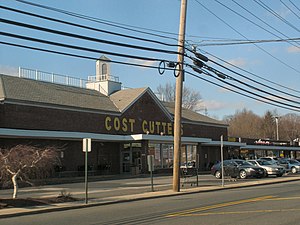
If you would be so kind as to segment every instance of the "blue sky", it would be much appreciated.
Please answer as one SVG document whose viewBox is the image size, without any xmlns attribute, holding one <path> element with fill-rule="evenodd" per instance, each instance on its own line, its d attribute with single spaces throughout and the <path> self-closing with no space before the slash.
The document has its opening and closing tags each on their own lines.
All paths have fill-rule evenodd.
<svg viewBox="0 0 300 225">
<path fill-rule="evenodd" d="M 300 97 L 300 93 L 274 85 L 268 81 L 274 82 L 289 88 L 299 90 L 300 78 L 300 54 L 299 41 L 292 44 L 285 42 L 276 42 L 253 45 L 205 46 L 206 40 L 227 39 L 271 40 L 285 38 L 280 32 L 290 38 L 299 38 L 300 20 L 294 13 L 300 15 L 300 11 L 293 4 L 300 8 L 300 0 L 276 0 L 262 1 L 291 24 L 294 28 L 289 26 L 261 7 L 254 1 L 236 1 L 259 18 L 277 30 L 272 29 L 245 11 L 231 0 L 220 1 L 231 9 L 272 32 L 274 34 L 269 33 L 237 15 L 214 0 L 188 0 L 186 39 L 189 43 L 197 44 L 199 49 L 210 53 L 218 57 L 266 79 L 266 81 L 254 76 L 230 67 L 248 77 Z M 145 31 L 169 37 L 165 38 L 148 35 L 76 18 L 59 13 L 39 8 L 12 0 L 0 0 L 1 5 L 42 15 L 124 34 L 156 40 L 172 44 L 177 44 L 176 40 L 179 27 L 180 4 L 179 0 L 79 0 L 58 0 L 44 1 L 30 0 L 30 2 L 37 3 L 105 20 L 132 26 L 150 29 Z M 10 73 L 20 66 L 25 68 L 36 69 L 85 79 L 90 75 L 95 75 L 95 61 L 29 50 L 0 44 L 0 73 Z M 259 115 L 263 115 L 268 110 L 277 110 L 279 115 L 294 112 L 252 100 L 188 75 L 186 75 L 184 85 L 201 93 L 203 104 L 207 109 L 208 115 L 221 119 L 225 116 L 234 114 L 238 110 L 246 108 Z M 0 30 L 6 32 L 75 45 L 112 52 L 164 59 L 176 62 L 177 56 L 168 54 L 136 50 L 70 38 L 0 23 Z M 159 45 L 77 28 L 19 14 L 0 9 L 1 18 L 49 28 L 113 41 L 176 51 L 176 48 Z M 112 64 L 111 69 L 112 75 L 118 76 L 125 87 L 144 87 L 149 86 L 154 92 L 159 84 L 164 84 L 168 82 L 176 82 L 172 72 L 166 72 L 161 76 L 156 69 L 152 69 Z M 56 47 L 7 37 L 0 35 L 0 41 L 16 43 L 99 58 L 101 54 Z M 113 60 L 158 66 L 158 63 L 148 62 L 106 55 Z M 268 90 L 281 96 L 292 97 L 269 89 Z M 244 78 L 228 73 L 229 75 L 246 82 Z M 204 75 L 199 75 L 216 83 L 217 81 Z M 220 68 L 211 63 L 206 64 L 215 68 Z M 227 81 L 240 86 L 237 82 Z M 264 87 L 254 84 L 261 89 L 265 89 Z M 151 31 L 153 30 L 163 31 L 164 33 Z M 211 10 L 215 15 L 211 14 L 207 9 Z"/>
</svg>

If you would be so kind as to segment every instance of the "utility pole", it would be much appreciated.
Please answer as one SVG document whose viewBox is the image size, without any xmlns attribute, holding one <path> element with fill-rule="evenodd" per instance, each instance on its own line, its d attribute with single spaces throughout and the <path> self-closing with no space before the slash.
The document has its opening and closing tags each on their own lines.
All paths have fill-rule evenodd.
<svg viewBox="0 0 300 225">
<path fill-rule="evenodd" d="M 174 131 L 174 146 L 173 179 L 173 191 L 178 192 L 180 191 L 180 168 L 181 146 L 181 127 L 182 105 L 182 91 L 183 87 L 184 69 L 184 48 L 185 36 L 186 18 L 187 4 L 187 0 L 181 0 L 180 24 L 179 28 L 178 45 L 179 45 L 178 50 L 179 54 L 178 55 L 178 66 L 176 67 L 178 74 L 176 81 L 175 105 Z"/>
</svg>

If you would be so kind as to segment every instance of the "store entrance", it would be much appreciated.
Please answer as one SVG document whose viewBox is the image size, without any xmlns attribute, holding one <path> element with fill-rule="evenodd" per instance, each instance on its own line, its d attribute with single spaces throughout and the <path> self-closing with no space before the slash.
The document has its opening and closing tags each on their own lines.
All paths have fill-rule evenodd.
<svg viewBox="0 0 300 225">
<path fill-rule="evenodd" d="M 141 143 L 125 143 L 121 152 L 121 173 L 130 174 L 135 175 L 140 174 L 142 168 L 141 157 Z"/>
</svg>

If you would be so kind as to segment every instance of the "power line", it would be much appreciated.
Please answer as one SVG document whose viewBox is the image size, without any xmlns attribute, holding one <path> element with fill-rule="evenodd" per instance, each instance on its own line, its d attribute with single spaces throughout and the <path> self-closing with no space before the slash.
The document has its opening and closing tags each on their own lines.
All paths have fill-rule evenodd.
<svg viewBox="0 0 300 225">
<path fill-rule="evenodd" d="M 220 71 L 208 66 L 205 63 L 203 67 L 204 68 L 214 73 L 218 76 L 222 76 L 223 78 L 232 80 L 237 82 L 243 85 L 248 87 L 249 88 L 256 90 L 265 94 L 268 94 L 279 99 L 286 100 L 284 101 L 292 102 L 298 104 L 300 104 L 300 102 L 299 101 L 295 101 L 272 93 L 258 88 L 254 86 L 241 81 Z M 266 87 L 271 88 L 266 85 L 260 84 Z M 245 78 L 246 78 L 246 76 L 242 76 Z M 300 98 L 299 96 L 298 98 Z"/>
<path fill-rule="evenodd" d="M 265 81 L 273 84 L 282 88 L 284 88 L 295 92 L 300 93 L 300 91 L 296 90 L 291 88 L 275 82 L 271 80 L 269 80 L 263 77 L 251 72 L 244 69 L 235 65 L 224 60 L 219 57 L 208 52 L 203 50 L 200 51 L 205 52 L 203 53 L 207 54 L 225 63 L 226 63 L 226 64 L 238 69 L 251 75 Z M 216 62 L 210 59 L 208 60 L 210 61 L 214 63 Z M 295 95 L 294 97 L 296 97 Z"/>
<path fill-rule="evenodd" d="M 204 78 L 200 76 L 195 74 L 188 71 L 185 71 L 185 73 L 190 74 L 192 76 L 205 81 L 209 83 L 227 90 L 245 97 L 261 102 L 271 105 L 281 108 L 290 110 L 298 112 L 300 112 L 300 110 L 298 110 L 288 107 L 283 106 L 267 101 L 266 101 L 262 99 L 256 98 L 249 95 L 243 93 L 222 85 L 218 84 L 214 82 Z M 207 72 L 203 71 L 205 74 L 211 76 L 211 74 Z"/>
<path fill-rule="evenodd" d="M 17 26 L 24 27 L 45 32 L 52 33 L 65 36 L 71 37 L 79 39 L 82 39 L 90 41 L 113 45 L 124 47 L 137 49 L 142 50 L 158 52 L 163 53 L 174 54 L 178 55 L 178 52 L 161 49 L 146 47 L 135 45 L 128 44 L 100 39 L 95 38 L 76 34 L 66 32 L 47 28 L 19 22 L 3 19 L 0 18 L 0 22 L 9 24 Z"/>
<path fill-rule="evenodd" d="M 280 1 L 288 10 L 289 8 L 289 11 L 293 13 L 296 17 L 298 17 L 299 20 L 300 18 L 297 13 L 296 13 L 285 3 L 281 0 Z"/>
<path fill-rule="evenodd" d="M 296 7 L 298 6 L 296 5 L 290 0 L 289 1 L 295 8 L 299 10 L 300 13 L 300 8 Z"/>
<path fill-rule="evenodd" d="M 38 51 L 56 54 L 73 57 L 91 60 L 97 61 L 99 58 L 86 56 L 75 54 L 58 51 L 51 50 L 47 49 L 34 47 L 25 45 L 23 45 L 12 43 L 0 41 L 0 44 L 11 46 L 28 49 Z M 119 64 L 131 66 L 142 67 L 144 68 L 159 69 L 159 67 L 155 66 L 139 64 L 135 63 L 125 62 L 113 60 L 109 60 L 109 62 Z M 166 68 L 164 69 L 168 70 L 172 70 L 174 69 Z M 103 61 L 107 61 L 102 59 L 101 59 Z"/>
<path fill-rule="evenodd" d="M 252 0 L 255 2 L 270 13 L 283 22 L 292 28 L 299 32 L 300 32 L 300 30 L 292 24 L 277 13 L 268 6 L 261 1 L 259 0 Z"/>
<path fill-rule="evenodd" d="M 74 17 L 79 18 L 90 21 L 103 24 L 110 26 L 116 27 L 122 29 L 129 30 L 135 32 L 141 33 L 143 34 L 150 35 L 162 38 L 169 39 L 177 41 L 177 38 L 161 35 L 156 34 L 135 29 L 130 28 L 128 27 L 133 27 L 135 26 L 127 25 L 110 21 L 97 18 L 88 16 L 81 14 L 75 13 L 73 12 L 60 9 L 39 4 L 26 1 L 22 0 L 15 0 L 18 2 L 45 9 L 57 12 Z M 135 27 L 136 28 L 145 30 L 149 30 L 150 29 L 145 28 L 141 28 Z M 155 31 L 161 33 L 164 31 Z M 154 31 L 155 30 L 150 30 L 152 31 Z"/>
<path fill-rule="evenodd" d="M 142 41 L 151 42 L 157 44 L 165 45 L 167 46 L 178 47 L 178 45 L 176 44 L 171 44 L 159 41 L 156 40 L 143 38 L 135 36 L 127 35 L 110 31 L 92 27 L 66 21 L 40 15 L 25 11 L 21 10 L 19 10 L 4 6 L 0 6 L 0 8 L 22 14 L 26 15 L 43 19 L 47 20 L 64 24 L 72 26 L 86 29 L 99 32 L 105 33 L 117 36 L 133 39 Z"/>
<path fill-rule="evenodd" d="M 300 41 L 300 38 L 289 38 L 287 39 L 279 39 L 261 40 L 253 40 L 245 41 L 228 42 L 213 43 L 203 44 L 199 44 L 202 42 L 213 42 L 212 40 L 208 41 L 204 40 L 199 42 L 197 45 L 200 46 L 219 46 L 236 45 L 241 45 L 257 43 L 257 44 L 266 43 L 272 43 L 285 42 L 292 41 L 296 42 Z M 297 47 L 299 48 L 300 47 L 296 46 Z"/>
<path fill-rule="evenodd" d="M 278 37 L 276 38 L 281 38 L 281 37 L 270 31 L 256 23 L 239 13 L 232 9 L 226 5 L 222 3 L 218 0 L 213 0 L 216 2 L 229 10 L 239 16 L 251 23 L 255 25 L 265 31 L 273 35 L 274 36 Z M 281 32 L 271 26 L 265 22 L 264 23 L 266 24 L 273 29 L 274 29 L 278 32 L 282 34 L 286 37 L 289 38 Z M 237 3 L 233 0 L 232 1 L 237 4 L 245 10 L 245 8 L 241 6 L 241 5 Z M 294 44 L 289 42 L 291 44 L 298 48 L 300 48 L 300 47 Z M 257 18 L 259 17 L 254 16 Z M 261 18 L 260 21 L 262 21 Z M 252 13 L 251 15 L 253 15 Z"/>
<path fill-rule="evenodd" d="M 128 58 L 143 60 L 150 61 L 167 61 L 163 59 L 145 57 L 141 56 L 131 55 L 119 53 L 112 52 L 99 50 L 88 48 L 77 46 L 60 43 L 56 42 L 39 39 L 26 36 L 9 33 L 0 31 L 0 35 L 2 35 L 15 38 L 31 41 L 36 42 L 52 45 L 79 50 L 93 52 L 103 54 L 111 55 Z"/>
<path fill-rule="evenodd" d="M 287 38 L 290 38 L 282 32 L 280 31 L 274 27 L 265 22 L 264 20 L 260 18 L 250 11 L 237 2 L 238 1 L 233 0 L 232 1 L 247 12 L 256 18 L 260 21 L 265 24 L 269 27 L 276 31 L 282 35 Z M 278 37 L 277 34 L 276 36 Z"/>
<path fill-rule="evenodd" d="M 247 40 L 249 41 L 249 39 L 241 33 L 228 23 L 221 18 L 215 13 L 209 9 L 197 0 L 195 0 L 196 2 L 209 12 L 225 24 L 237 33 L 243 37 Z M 270 53 L 264 49 L 262 48 L 258 45 L 254 43 L 252 44 L 254 45 L 262 51 L 264 52 L 282 64 L 298 73 L 300 73 L 300 71 L 284 62 L 278 58 L 274 56 Z"/>
</svg>

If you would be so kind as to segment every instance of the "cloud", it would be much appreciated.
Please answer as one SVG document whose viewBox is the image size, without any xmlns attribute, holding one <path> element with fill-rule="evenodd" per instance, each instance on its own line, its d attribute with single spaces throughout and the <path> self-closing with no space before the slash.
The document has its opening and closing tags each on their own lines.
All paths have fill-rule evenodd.
<svg viewBox="0 0 300 225">
<path fill-rule="evenodd" d="M 18 75 L 18 68 L 4 65 L 0 65 L 0 72 L 1 74 L 10 75 L 14 75 L 14 76 Z"/>
<path fill-rule="evenodd" d="M 245 66 L 247 64 L 245 59 L 241 58 L 238 58 L 234 59 L 228 60 L 228 62 L 236 66 L 240 66 L 238 67 Z"/>
<path fill-rule="evenodd" d="M 300 53 L 300 47 L 292 46 L 291 46 L 287 48 L 287 52 L 292 53 Z"/>
<path fill-rule="evenodd" d="M 135 59 L 131 59 L 127 61 L 127 63 L 131 63 L 138 64 L 144 66 L 156 66 L 157 64 L 157 62 L 155 61 L 150 61 Z"/>
</svg>

